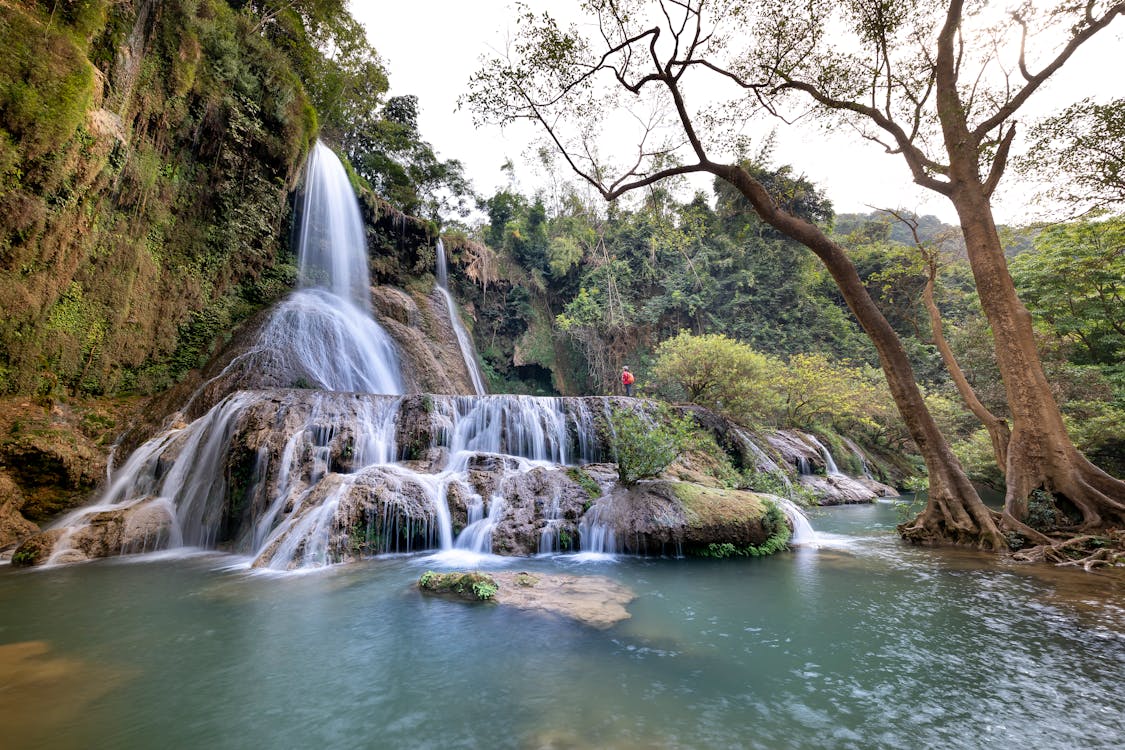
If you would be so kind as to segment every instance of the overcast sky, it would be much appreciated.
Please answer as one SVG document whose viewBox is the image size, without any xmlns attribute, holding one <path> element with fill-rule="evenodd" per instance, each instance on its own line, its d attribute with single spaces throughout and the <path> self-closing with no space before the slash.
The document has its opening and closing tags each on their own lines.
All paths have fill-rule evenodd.
<svg viewBox="0 0 1125 750">
<path fill-rule="evenodd" d="M 441 158 L 462 160 L 466 173 L 480 193 L 487 196 L 508 183 L 501 166 L 509 159 L 515 164 L 519 189 L 531 193 L 541 182 L 529 165 L 528 145 L 539 133 L 525 123 L 502 130 L 496 127 L 474 128 L 469 111 L 457 111 L 457 98 L 465 92 L 470 74 L 479 67 L 479 57 L 502 46 L 514 16 L 512 0 L 412 0 L 392 3 L 352 0 L 352 14 L 367 27 L 370 40 L 386 63 L 393 95 L 413 94 L 419 98 L 419 129 Z M 806 128 L 779 127 L 777 163 L 789 163 L 824 190 L 838 212 L 867 212 L 870 206 L 903 208 L 936 215 L 949 223 L 956 219 L 947 200 L 914 186 L 901 156 L 884 154 L 881 148 L 847 132 L 829 137 Z M 1031 101 L 1037 106 L 1026 114 L 1036 114 L 1092 94 L 1101 99 L 1125 95 L 1124 55 L 1125 22 L 1120 21 L 1072 58 L 1057 77 Z M 1006 175 L 995 210 L 1001 222 L 1017 222 L 1026 217 L 1027 195 L 1016 188 L 1012 173 Z M 532 9 L 572 14 L 577 0 L 527 0 Z"/>
</svg>

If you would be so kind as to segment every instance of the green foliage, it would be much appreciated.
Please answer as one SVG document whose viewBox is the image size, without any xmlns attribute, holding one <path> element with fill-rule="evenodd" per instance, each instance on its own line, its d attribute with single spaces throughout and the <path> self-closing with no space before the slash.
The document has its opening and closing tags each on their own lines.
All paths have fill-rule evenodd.
<svg viewBox="0 0 1125 750">
<path fill-rule="evenodd" d="M 366 102 L 371 109 L 351 113 L 352 120 L 344 127 L 341 139 L 352 165 L 374 190 L 405 212 L 437 220 L 444 214 L 455 211 L 462 216 L 467 215 L 472 192 L 461 163 L 455 160 L 440 161 L 431 145 L 422 139 L 418 127 L 418 102 L 415 96 L 390 97 L 380 111 L 371 106 L 378 98 Z"/>
<path fill-rule="evenodd" d="M 166 387 L 204 360 L 235 323 L 289 289 L 295 276 L 291 256 L 282 250 L 287 209 L 284 198 L 310 140 L 316 118 L 287 60 L 251 28 L 250 19 L 213 0 L 164 2 L 151 18 L 143 56 L 116 56 L 136 20 L 137 4 L 71 0 L 0 13 L 4 51 L 0 58 L 0 170 L 0 213 L 10 218 L 0 236 L 0 366 L 5 390 L 30 392 L 40 387 L 45 370 L 60 388 L 77 393 L 145 392 Z M 106 75 L 104 108 L 88 114 L 93 103 L 93 59 Z"/>
<path fill-rule="evenodd" d="M 822 424 L 873 423 L 868 408 L 877 400 L 881 375 L 869 369 L 855 368 L 843 363 L 835 363 L 822 353 L 790 355 L 786 367 L 774 383 L 784 399 L 783 424 L 788 427 L 809 428 Z"/>
<path fill-rule="evenodd" d="M 951 446 L 960 463 L 970 478 L 997 489 L 1002 489 L 1004 485 L 1004 477 L 996 463 L 990 436 L 985 428 L 979 428 L 963 439 L 954 442 Z"/>
<path fill-rule="evenodd" d="M 1042 489 L 1035 489 L 1028 498 L 1028 511 L 1026 519 L 1027 524 L 1038 531 L 1049 532 L 1055 530 L 1066 523 L 1066 518 L 1056 505 L 1054 495 Z"/>
<path fill-rule="evenodd" d="M 498 590 L 498 586 L 494 583 L 484 581 L 477 581 L 472 584 L 473 591 L 477 598 L 481 600 L 491 600 Z"/>
<path fill-rule="evenodd" d="M 1021 298 L 1034 317 L 1049 326 L 1054 334 L 1075 344 L 1078 362 L 1111 365 L 1125 360 L 1125 216 L 1098 221 L 1084 221 L 1050 227 L 1036 237 L 1033 251 L 1020 253 L 1009 266 Z"/>
<path fill-rule="evenodd" d="M 578 467 L 567 467 L 566 472 L 569 477 L 583 488 L 591 500 L 601 497 L 601 489 L 597 482 L 586 472 L 582 469 Z"/>
<path fill-rule="evenodd" d="M 687 417 L 674 417 L 665 407 L 659 406 L 651 414 L 639 409 L 617 407 L 610 414 L 611 440 L 620 480 L 624 485 L 631 485 L 643 479 L 657 476 L 681 454 L 689 445 L 695 429 L 692 420 Z"/>
<path fill-rule="evenodd" d="M 492 599 L 500 588 L 492 577 L 479 572 L 455 572 L 443 573 L 427 570 L 419 579 L 418 584 L 420 589 L 437 593 L 454 594 L 462 598 L 480 601 L 487 601 Z"/>
<path fill-rule="evenodd" d="M 755 351 L 748 346 L 720 334 L 696 336 L 682 330 L 678 335 L 661 343 L 656 351 L 657 360 L 651 371 L 651 377 L 658 391 L 673 398 L 678 397 L 713 410 L 745 424 L 768 424 L 774 421 L 782 406 L 780 394 L 771 387 L 778 379 L 783 366 L 781 362 Z"/>
<path fill-rule="evenodd" d="M 1049 186 L 1047 194 L 1052 200 L 1061 201 L 1080 211 L 1125 207 L 1125 100 L 1119 99 L 1102 104 L 1086 99 L 1069 106 L 1059 113 L 1036 124 L 1030 131 L 1031 144 L 1017 166 L 1024 175 L 1036 177 Z"/>
</svg>

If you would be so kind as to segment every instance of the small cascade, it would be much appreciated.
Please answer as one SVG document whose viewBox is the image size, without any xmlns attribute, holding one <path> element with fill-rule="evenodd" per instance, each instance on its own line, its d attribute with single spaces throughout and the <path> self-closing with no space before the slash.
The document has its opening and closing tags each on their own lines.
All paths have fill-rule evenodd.
<svg viewBox="0 0 1125 750">
<path fill-rule="evenodd" d="M 544 504 L 543 514 L 544 525 L 540 533 L 538 549 L 538 554 L 549 554 L 562 552 L 558 526 L 562 518 L 559 494 L 555 492 Z"/>
<path fill-rule="evenodd" d="M 444 441 L 451 454 L 450 470 L 464 470 L 466 461 L 472 454 L 481 453 L 501 454 L 543 463 L 570 464 L 577 458 L 572 450 L 568 419 L 562 399 L 512 395 L 498 395 L 483 397 L 454 397 L 446 402 L 452 427 Z M 586 441 L 587 445 L 596 440 L 596 436 L 584 435 L 577 442 Z M 593 423 L 590 419 L 588 423 L 592 433 Z"/>
<path fill-rule="evenodd" d="M 791 522 L 793 530 L 789 540 L 789 545 L 804 545 L 816 543 L 816 534 L 807 518 L 799 506 L 787 498 L 778 497 L 776 501 Z"/>
<path fill-rule="evenodd" d="M 487 393 L 483 377 L 477 362 L 472 342 L 461 320 L 451 294 L 448 289 L 448 278 L 447 261 L 443 241 L 439 238 L 436 244 L 436 268 L 437 290 L 445 300 L 447 309 L 464 363 L 472 382 L 475 394 L 479 396 Z"/>
<path fill-rule="evenodd" d="M 827 476 L 838 476 L 842 475 L 837 466 L 829 450 L 813 435 L 806 435 L 806 438 L 820 450 L 825 463 Z"/>
<path fill-rule="evenodd" d="M 861 465 L 863 474 L 866 479 L 875 480 L 870 468 L 866 455 L 855 442 L 845 436 L 843 440 L 846 445 L 858 459 Z"/>
<path fill-rule="evenodd" d="M 483 517 L 483 501 L 478 494 L 475 498 L 477 502 L 470 506 L 470 522 L 458 537 L 454 547 L 480 554 L 489 554 L 492 550 L 492 533 L 502 518 L 505 510 L 505 502 L 503 496 L 495 495 L 490 499 L 490 505 L 487 517 Z"/>
<path fill-rule="evenodd" d="M 797 461 L 798 473 L 803 476 L 807 476 L 812 474 L 811 464 L 807 458 L 803 456 L 798 456 Z"/>
<path fill-rule="evenodd" d="M 612 555 L 621 551 L 613 526 L 602 518 L 603 512 L 603 505 L 595 505 L 582 517 L 578 525 L 580 547 L 581 553 L 604 554 Z"/>
</svg>

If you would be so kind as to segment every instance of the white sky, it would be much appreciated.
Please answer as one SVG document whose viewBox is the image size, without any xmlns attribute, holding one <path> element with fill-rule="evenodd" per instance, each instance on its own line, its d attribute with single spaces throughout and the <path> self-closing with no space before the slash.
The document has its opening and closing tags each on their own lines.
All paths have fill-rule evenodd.
<svg viewBox="0 0 1125 750">
<path fill-rule="evenodd" d="M 509 183 L 500 166 L 510 159 L 516 166 L 517 188 L 531 194 L 543 180 L 530 165 L 529 144 L 540 133 L 524 122 L 501 131 L 498 127 L 474 128 L 470 111 L 457 111 L 457 98 L 466 92 L 469 77 L 478 68 L 481 56 L 501 47 L 514 18 L 513 0 L 411 0 L 404 2 L 352 0 L 352 14 L 367 27 L 369 38 L 387 66 L 392 95 L 415 94 L 419 100 L 419 125 L 423 138 L 430 142 L 441 159 L 459 159 L 478 192 L 486 196 Z M 811 126 L 789 127 L 777 122 L 778 146 L 775 156 L 778 165 L 788 163 L 823 189 L 838 213 L 870 211 L 870 206 L 903 208 L 933 214 L 952 224 L 956 218 L 947 200 L 913 185 L 902 156 L 885 154 L 879 146 L 865 142 L 848 132 L 826 137 Z M 1076 54 L 1050 84 L 1031 99 L 1024 120 L 1092 94 L 1100 99 L 1125 95 L 1122 41 L 1125 36 L 1125 21 L 1121 20 Z M 1014 224 L 1027 217 L 1027 191 L 1020 191 L 1010 170 L 994 202 L 998 221 Z M 527 0 L 534 10 L 548 10 L 563 17 L 573 12 L 578 0 Z M 709 192 L 709 178 L 698 185 Z"/>
</svg>

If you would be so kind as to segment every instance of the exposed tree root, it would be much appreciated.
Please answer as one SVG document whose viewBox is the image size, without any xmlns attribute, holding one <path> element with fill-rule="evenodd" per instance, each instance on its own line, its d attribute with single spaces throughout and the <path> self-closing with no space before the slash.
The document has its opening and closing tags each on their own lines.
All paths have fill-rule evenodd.
<svg viewBox="0 0 1125 750">
<path fill-rule="evenodd" d="M 1125 564 L 1125 530 L 1111 530 L 1104 536 L 1085 534 L 1054 541 L 1049 544 L 1042 544 L 1015 552 L 1011 558 L 1023 562 L 1039 562 L 1052 563 L 1060 567 L 1081 567 L 1088 572 L 1097 567 L 1112 567 Z"/>
<path fill-rule="evenodd" d="M 1050 536 L 1033 528 L 1006 512 L 987 511 L 991 516 L 992 528 L 1000 530 L 994 534 L 987 526 L 983 529 L 972 523 L 967 523 L 962 514 L 951 513 L 940 503 L 938 513 L 932 506 L 910 522 L 899 525 L 898 530 L 903 539 L 915 544 L 960 546 L 1002 552 L 1010 549 L 1008 541 L 1020 537 L 1034 545 L 1015 552 L 1010 556 L 1019 562 L 1048 563 L 1063 567 L 1081 567 L 1088 572 L 1098 567 L 1125 566 L 1125 529 L 1112 529 L 1100 534 L 1059 531 Z"/>
</svg>

